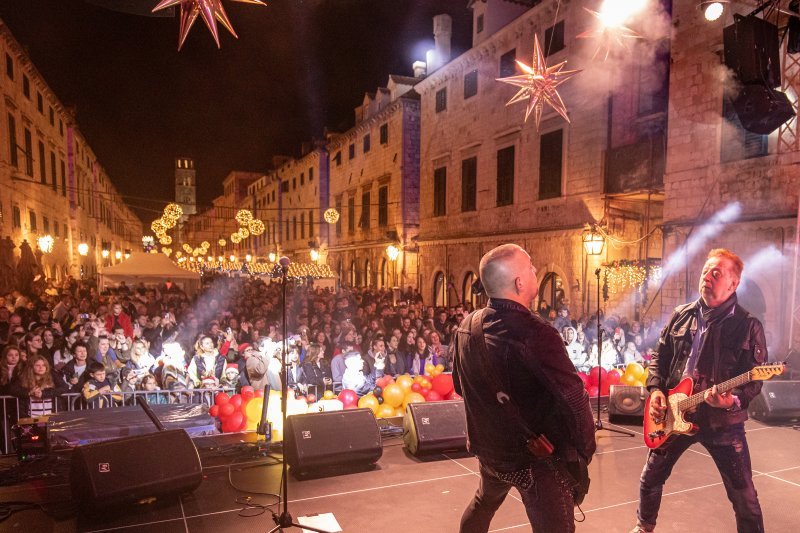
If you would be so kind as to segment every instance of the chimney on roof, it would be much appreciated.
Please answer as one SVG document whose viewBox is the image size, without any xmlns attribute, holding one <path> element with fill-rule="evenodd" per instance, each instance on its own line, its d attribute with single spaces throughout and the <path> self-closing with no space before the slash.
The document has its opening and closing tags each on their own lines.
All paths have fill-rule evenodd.
<svg viewBox="0 0 800 533">
<path fill-rule="evenodd" d="M 451 51 L 452 23 L 452 18 L 446 14 L 440 14 L 433 17 L 434 27 L 435 53 L 435 66 L 432 70 L 438 69 L 446 64 L 450 61 Z"/>
<path fill-rule="evenodd" d="M 416 61 L 412 64 L 413 74 L 415 78 L 424 78 L 426 75 L 426 63 L 422 61 Z"/>
</svg>

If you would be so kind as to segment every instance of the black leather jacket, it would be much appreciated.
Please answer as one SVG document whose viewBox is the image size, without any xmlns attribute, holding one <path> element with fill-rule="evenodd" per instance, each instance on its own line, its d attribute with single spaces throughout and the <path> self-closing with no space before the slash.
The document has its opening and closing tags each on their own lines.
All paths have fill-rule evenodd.
<svg viewBox="0 0 800 533">
<path fill-rule="evenodd" d="M 556 452 L 571 460 L 578 451 L 588 462 L 595 450 L 594 427 L 588 396 L 566 352 L 563 341 L 555 329 L 523 306 L 513 301 L 493 298 L 489 302 L 483 323 L 484 336 L 489 354 L 489 361 L 507 393 L 517 405 L 526 424 L 531 431 L 545 434 L 555 446 Z M 450 355 L 453 361 L 453 379 L 456 392 L 464 398 L 467 420 L 469 450 L 483 459 L 524 463 L 533 459 L 525 449 L 526 433 L 519 422 L 507 413 L 497 400 L 492 380 L 487 377 L 485 363 L 478 352 L 470 349 L 469 315 L 462 323 L 450 345 Z"/>
<path fill-rule="evenodd" d="M 701 376 L 695 386 L 696 393 L 743 373 L 754 367 L 767 361 L 766 342 L 762 324 L 737 303 L 732 315 L 722 321 L 721 344 L 718 360 L 702 365 L 711 371 Z M 698 328 L 698 302 L 694 301 L 676 308 L 661 334 L 656 355 L 652 359 L 646 386 L 650 392 L 658 388 L 666 394 L 668 390 L 675 387 L 680 381 L 692 348 L 693 340 Z M 747 405 L 761 390 L 761 381 L 753 381 L 732 391 L 740 399 L 741 409 L 732 411 L 712 407 L 706 404 L 701 404 L 693 421 L 697 424 L 717 427 L 744 422 L 747 418 Z"/>
</svg>

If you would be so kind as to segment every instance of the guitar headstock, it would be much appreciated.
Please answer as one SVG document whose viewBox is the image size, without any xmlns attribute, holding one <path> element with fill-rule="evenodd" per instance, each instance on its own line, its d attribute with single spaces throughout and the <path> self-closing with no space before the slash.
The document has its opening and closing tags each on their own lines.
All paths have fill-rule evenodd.
<svg viewBox="0 0 800 533">
<path fill-rule="evenodd" d="M 751 369 L 751 376 L 752 380 L 767 380 L 775 376 L 780 375 L 786 370 L 786 363 L 782 362 L 778 363 L 770 363 L 757 366 Z"/>
</svg>

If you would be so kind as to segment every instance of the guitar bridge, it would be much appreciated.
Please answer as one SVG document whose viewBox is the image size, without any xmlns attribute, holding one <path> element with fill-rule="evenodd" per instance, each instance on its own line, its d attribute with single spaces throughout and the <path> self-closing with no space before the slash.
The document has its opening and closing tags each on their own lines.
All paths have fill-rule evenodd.
<svg viewBox="0 0 800 533">
<path fill-rule="evenodd" d="M 666 432 L 662 430 L 658 430 L 648 433 L 648 438 L 652 439 L 656 439 L 664 436 Z"/>
</svg>

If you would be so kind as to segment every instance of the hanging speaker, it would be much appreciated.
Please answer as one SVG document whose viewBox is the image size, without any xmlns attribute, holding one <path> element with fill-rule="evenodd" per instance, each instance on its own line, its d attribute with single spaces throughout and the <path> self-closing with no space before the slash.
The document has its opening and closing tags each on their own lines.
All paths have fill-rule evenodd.
<svg viewBox="0 0 800 533">
<path fill-rule="evenodd" d="M 610 389 L 608 411 L 610 422 L 640 425 L 643 424 L 645 402 L 648 393 L 645 387 L 621 385 L 611 385 Z"/>
<path fill-rule="evenodd" d="M 783 93 L 767 87 L 762 84 L 749 84 L 742 88 L 733 103 L 734 108 L 743 128 L 751 132 L 763 135 L 767 135 L 795 116 L 795 112 L 792 105 L 787 96 Z"/>
<path fill-rule="evenodd" d="M 755 83 L 765 84 L 772 88 L 779 87 L 781 79 L 778 30 L 776 26 L 767 21 L 757 17 L 735 15 L 733 24 L 723 29 L 725 64 L 736 73 L 739 82 L 744 84 Z"/>
</svg>

